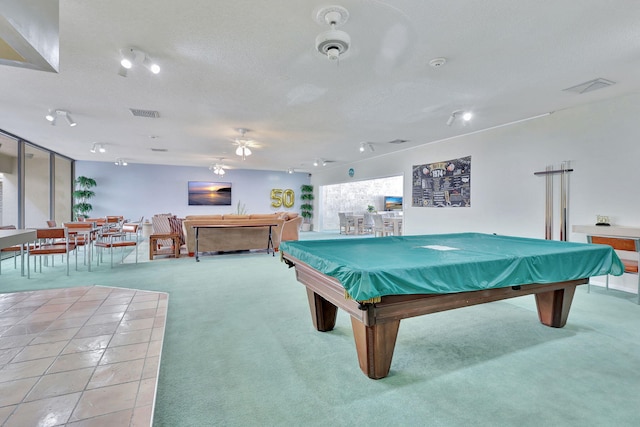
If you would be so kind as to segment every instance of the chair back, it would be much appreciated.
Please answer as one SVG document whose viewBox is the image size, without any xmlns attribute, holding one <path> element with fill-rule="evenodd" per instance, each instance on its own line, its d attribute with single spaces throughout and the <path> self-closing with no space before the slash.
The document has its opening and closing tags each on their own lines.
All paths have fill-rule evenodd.
<svg viewBox="0 0 640 427">
<path fill-rule="evenodd" d="M 90 230 L 96 227 L 97 226 L 95 222 L 84 221 L 81 221 L 77 222 L 67 222 L 63 223 L 63 226 L 69 229 L 69 231 L 78 230 Z"/>
<path fill-rule="evenodd" d="M 373 217 L 374 214 L 366 212 L 365 214 L 364 212 L 364 225 L 370 227 L 374 226 L 374 222 Z"/>
<path fill-rule="evenodd" d="M 124 223 L 122 227 L 122 231 L 125 233 L 137 234 L 139 224 L 135 223 Z"/>
<path fill-rule="evenodd" d="M 621 250 L 633 252 L 640 252 L 640 239 L 626 238 L 622 238 L 599 236 L 587 236 L 589 243 L 598 244 L 603 244 L 608 245 L 612 247 L 616 250 Z"/>
<path fill-rule="evenodd" d="M 67 228 L 63 227 L 57 227 L 55 228 L 40 228 L 36 230 L 36 235 L 37 239 L 68 239 L 68 233 Z"/>
<path fill-rule="evenodd" d="M 124 217 L 122 216 L 107 216 L 106 218 L 106 222 L 109 224 L 119 223 L 122 222 Z"/>
<path fill-rule="evenodd" d="M 54 228 L 57 227 L 57 224 L 55 220 L 47 220 L 46 222 L 48 227 L 50 228 Z"/>
<path fill-rule="evenodd" d="M 82 221 L 87 222 L 93 222 L 98 226 L 100 226 L 105 225 L 106 221 L 106 218 L 87 218 L 82 220 Z"/>
<path fill-rule="evenodd" d="M 339 212 L 338 214 L 339 218 L 339 222 L 340 226 L 346 226 L 346 214 L 343 212 Z"/>
</svg>

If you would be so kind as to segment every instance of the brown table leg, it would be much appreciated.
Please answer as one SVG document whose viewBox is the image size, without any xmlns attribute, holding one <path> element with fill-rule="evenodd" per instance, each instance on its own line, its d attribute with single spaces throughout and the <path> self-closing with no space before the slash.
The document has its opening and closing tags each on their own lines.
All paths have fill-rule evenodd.
<svg viewBox="0 0 640 427">
<path fill-rule="evenodd" d="M 307 292 L 313 325 L 319 331 L 324 332 L 332 330 L 335 326 L 337 315 L 337 307 L 333 304 L 329 302 L 319 295 L 307 288 Z"/>
<path fill-rule="evenodd" d="M 354 335 L 360 368 L 369 378 L 378 379 L 386 377 L 389 373 L 400 322 L 400 320 L 393 321 L 367 326 L 355 318 L 351 317 L 352 328 Z"/>
<path fill-rule="evenodd" d="M 575 285 L 569 287 L 548 292 L 536 293 L 535 297 L 540 321 L 545 325 L 552 327 L 560 328 L 565 326 L 575 291 Z"/>
</svg>

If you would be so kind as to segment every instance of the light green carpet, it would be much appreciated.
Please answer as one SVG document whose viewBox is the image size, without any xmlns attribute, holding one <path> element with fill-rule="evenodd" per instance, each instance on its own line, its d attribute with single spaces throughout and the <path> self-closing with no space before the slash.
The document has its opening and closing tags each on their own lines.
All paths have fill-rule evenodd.
<svg viewBox="0 0 640 427">
<path fill-rule="evenodd" d="M 304 287 L 296 281 L 294 272 L 276 258 L 259 252 L 202 257 L 199 264 L 192 258 L 147 260 L 149 254 L 141 247 L 140 264 L 118 264 L 112 269 L 105 263 L 89 274 L 84 267 L 67 278 L 60 264 L 33 275 L 31 280 L 20 277 L 11 260 L 3 261 L 0 292 L 88 285 L 117 286 L 168 292 L 170 296 L 155 415 L 155 426 L 339 426 L 366 425 L 395 426 L 637 426 L 637 406 L 640 377 L 640 307 L 633 302 L 635 296 L 614 291 L 606 293 L 598 287 L 588 295 L 584 286 L 578 288 L 566 328 L 552 329 L 539 324 L 532 296 L 402 320 L 390 375 L 383 380 L 369 380 L 359 369 L 348 315 L 340 312 L 334 332 L 317 333 L 312 326 Z"/>
</svg>

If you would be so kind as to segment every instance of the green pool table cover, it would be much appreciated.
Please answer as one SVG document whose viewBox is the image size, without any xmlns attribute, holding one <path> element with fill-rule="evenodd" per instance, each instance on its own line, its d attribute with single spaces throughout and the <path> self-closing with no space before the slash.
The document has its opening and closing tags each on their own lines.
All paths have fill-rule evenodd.
<svg viewBox="0 0 640 427">
<path fill-rule="evenodd" d="M 552 283 L 608 274 L 621 275 L 625 268 L 611 246 L 475 233 L 448 234 L 370 238 L 363 238 L 281 242 L 280 251 L 294 257 L 326 275 L 338 279 L 353 299 L 363 301 L 387 295 L 454 293 L 534 283 Z"/>
</svg>

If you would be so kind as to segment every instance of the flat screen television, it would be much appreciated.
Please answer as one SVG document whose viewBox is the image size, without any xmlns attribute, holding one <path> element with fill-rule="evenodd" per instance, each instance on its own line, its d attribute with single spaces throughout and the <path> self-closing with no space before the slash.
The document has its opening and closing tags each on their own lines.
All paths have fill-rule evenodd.
<svg viewBox="0 0 640 427">
<path fill-rule="evenodd" d="M 188 181 L 188 205 L 231 205 L 232 195 L 232 186 L 230 182 L 220 182 L 198 181 Z"/>
<path fill-rule="evenodd" d="M 384 199 L 384 211 L 402 210 L 403 200 L 402 201 L 402 196 L 385 196 Z"/>
</svg>

